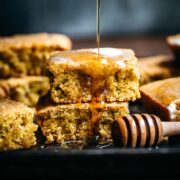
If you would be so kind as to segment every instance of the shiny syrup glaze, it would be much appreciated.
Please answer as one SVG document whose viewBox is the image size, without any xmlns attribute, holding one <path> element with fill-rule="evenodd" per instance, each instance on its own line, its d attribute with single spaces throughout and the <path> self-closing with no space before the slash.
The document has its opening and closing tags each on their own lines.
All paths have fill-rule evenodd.
<svg viewBox="0 0 180 180">
<path fill-rule="evenodd" d="M 126 65 L 125 61 L 131 59 L 134 54 L 131 50 L 123 50 L 112 48 L 100 48 L 100 53 L 98 58 L 97 54 L 98 50 L 96 49 L 85 49 L 81 50 L 67 51 L 55 54 L 55 55 L 51 57 L 51 62 L 57 64 L 55 65 L 59 64 L 65 70 L 69 71 L 73 71 L 77 70 L 83 73 L 91 76 L 92 78 L 105 79 L 121 69 L 126 67 Z"/>
<path fill-rule="evenodd" d="M 134 54 L 131 50 L 123 50 L 112 48 L 100 48 L 99 55 L 96 53 L 98 53 L 98 49 L 88 49 L 71 51 L 61 52 L 60 54 L 56 54 L 55 56 L 51 58 L 51 62 L 55 62 L 53 63 L 58 64 L 66 71 L 76 71 L 76 70 L 83 73 L 84 74 L 91 76 L 92 80 L 91 91 L 92 99 L 90 104 L 90 108 L 92 113 L 92 117 L 90 122 L 89 129 L 89 130 L 91 136 L 93 134 L 92 130 L 92 126 L 98 123 L 96 122 L 100 119 L 101 113 L 97 111 L 99 110 L 97 109 L 104 109 L 104 104 L 105 104 L 98 95 L 108 88 L 106 84 L 105 83 L 107 78 L 113 75 L 117 72 L 126 67 L 126 63 L 125 62 L 126 60 L 131 58 Z M 78 106 L 80 106 L 80 103 L 78 103 Z"/>
</svg>

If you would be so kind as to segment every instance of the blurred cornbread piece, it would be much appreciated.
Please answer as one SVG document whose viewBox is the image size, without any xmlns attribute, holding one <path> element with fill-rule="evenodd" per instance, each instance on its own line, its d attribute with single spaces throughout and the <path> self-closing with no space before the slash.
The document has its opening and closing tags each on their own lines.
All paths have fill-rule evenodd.
<svg viewBox="0 0 180 180">
<path fill-rule="evenodd" d="M 140 58 L 138 62 L 139 66 L 140 74 L 141 74 L 140 83 L 141 85 L 146 84 L 153 81 L 170 78 L 176 76 L 180 75 L 180 69 L 175 65 L 173 57 L 170 55 L 159 55 L 155 56 L 142 58 Z"/>
<path fill-rule="evenodd" d="M 51 99 L 56 103 L 71 103 L 88 102 L 92 101 L 92 99 L 98 102 L 102 101 L 109 102 L 116 102 L 133 101 L 140 97 L 139 90 L 139 73 L 137 65 L 137 59 L 133 51 L 128 49 L 104 48 L 100 48 L 100 53 L 98 57 L 97 53 L 97 49 L 85 49 L 70 51 L 59 52 L 54 54 L 50 59 L 47 64 L 47 68 L 51 76 Z"/>
<path fill-rule="evenodd" d="M 36 118 L 37 122 L 40 127 L 43 134 L 46 138 L 46 142 L 47 144 L 55 142 L 58 143 L 62 143 L 66 141 L 75 140 L 84 140 L 91 137 L 98 136 L 101 142 L 106 141 L 111 141 L 111 125 L 113 121 L 122 116 L 128 113 L 128 103 L 111 103 L 99 104 L 95 104 L 93 108 L 93 112 L 97 111 L 96 112 L 96 117 L 92 118 L 92 111 L 90 103 L 74 104 L 56 104 L 51 102 L 49 97 L 42 97 L 39 102 L 37 108 Z"/>
<path fill-rule="evenodd" d="M 70 39 L 66 36 L 61 34 L 55 34 L 40 33 L 36 34 L 22 35 L 17 35 L 9 37 L 1 37 L 0 40 L 0 78 L 18 77 L 28 75 L 44 75 L 45 65 L 46 60 L 50 57 L 49 56 L 50 52 L 58 50 L 67 50 L 71 49 L 72 44 Z"/>
<path fill-rule="evenodd" d="M 180 77 L 174 77 L 176 78 L 171 78 L 163 80 L 156 81 L 148 84 L 146 85 L 141 86 L 140 90 L 142 97 L 143 102 L 144 100 L 144 104 L 148 111 L 155 114 L 159 115 L 162 120 L 173 121 L 180 121 Z"/>
<path fill-rule="evenodd" d="M 28 148 L 36 144 L 36 141 L 35 132 L 37 129 L 37 125 L 33 124 L 34 111 L 30 108 L 21 103 L 5 99 L 6 100 L 0 100 L 0 150 L 12 150 L 17 149 Z"/>
<path fill-rule="evenodd" d="M 44 76 L 26 76 L 28 77 L 16 78 L 11 78 L 3 80 L 0 80 L 0 99 L 2 99 L 6 98 L 21 102 L 31 107 L 35 106 L 40 96 L 44 95 L 48 91 L 50 87 L 49 78 Z"/>
<path fill-rule="evenodd" d="M 180 62 L 180 34 L 178 34 L 176 35 L 168 36 L 166 40 L 167 40 L 167 42 L 173 53 L 175 57 L 177 63 L 178 62 L 180 64 L 179 60 Z"/>
</svg>

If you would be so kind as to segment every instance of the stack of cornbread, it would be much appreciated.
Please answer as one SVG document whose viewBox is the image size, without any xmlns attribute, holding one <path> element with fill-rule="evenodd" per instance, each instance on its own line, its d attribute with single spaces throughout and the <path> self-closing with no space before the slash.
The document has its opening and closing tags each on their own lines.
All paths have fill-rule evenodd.
<svg viewBox="0 0 180 180">
<path fill-rule="evenodd" d="M 37 34 L 23 35 L 18 35 L 10 37 L 1 37 L 0 40 L 0 99 L 7 98 L 18 101 L 22 102 L 31 107 L 35 106 L 38 100 L 39 96 L 45 94 L 49 88 L 49 79 L 45 75 L 45 68 L 46 60 L 49 58 L 50 52 L 58 50 L 69 50 L 71 47 L 71 42 L 69 38 L 64 35 L 60 34 L 52 34 L 41 33 Z"/>
<path fill-rule="evenodd" d="M 47 66 L 47 70 L 49 74 L 51 85 L 49 94 L 41 98 L 40 99 L 37 108 L 36 118 L 44 136 L 46 137 L 46 142 L 47 144 L 55 142 L 58 143 L 62 143 L 66 141 L 77 140 L 82 140 L 98 136 L 99 142 L 107 142 L 111 141 L 111 124 L 118 118 L 128 113 L 128 102 L 133 101 L 140 97 L 139 88 L 139 73 L 137 65 L 137 58 L 132 50 L 109 48 L 100 48 L 99 55 L 97 49 L 84 49 L 71 51 L 57 52 L 52 55 L 49 60 Z"/>
</svg>

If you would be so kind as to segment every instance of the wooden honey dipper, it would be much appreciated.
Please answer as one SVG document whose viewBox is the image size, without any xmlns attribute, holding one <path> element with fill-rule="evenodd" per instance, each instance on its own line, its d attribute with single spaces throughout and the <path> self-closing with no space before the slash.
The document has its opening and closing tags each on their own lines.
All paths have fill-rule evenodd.
<svg viewBox="0 0 180 180">
<path fill-rule="evenodd" d="M 115 121 L 112 126 L 112 136 L 114 144 L 118 146 L 125 147 L 134 147 L 132 148 L 139 147 L 155 146 L 158 145 L 163 139 L 163 137 L 169 136 L 180 135 L 180 122 L 162 122 L 159 117 L 155 116 L 156 115 L 144 114 L 129 114 Z"/>
</svg>

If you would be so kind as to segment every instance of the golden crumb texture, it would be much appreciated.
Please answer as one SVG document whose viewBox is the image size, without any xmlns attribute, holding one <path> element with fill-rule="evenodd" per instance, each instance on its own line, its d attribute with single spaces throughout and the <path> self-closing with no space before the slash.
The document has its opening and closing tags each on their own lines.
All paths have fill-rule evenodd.
<svg viewBox="0 0 180 180">
<path fill-rule="evenodd" d="M 37 125 L 33 123 L 34 114 L 34 110 L 21 103 L 6 99 L 2 99 L 4 100 L 0 100 L 0 146 L 0 150 L 7 150 L 24 149 L 29 148 L 35 145 L 36 145 L 36 141 L 35 132 L 37 129 Z"/>
</svg>

